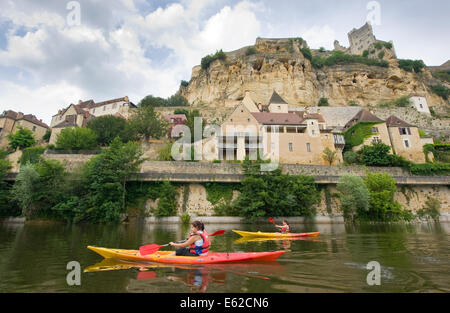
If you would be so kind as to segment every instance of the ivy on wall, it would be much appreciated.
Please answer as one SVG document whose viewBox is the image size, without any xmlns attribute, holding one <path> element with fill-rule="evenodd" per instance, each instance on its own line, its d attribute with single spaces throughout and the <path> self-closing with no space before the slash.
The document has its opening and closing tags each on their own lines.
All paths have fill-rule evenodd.
<svg viewBox="0 0 450 313">
<path fill-rule="evenodd" d="M 377 135 L 377 133 L 373 133 L 372 130 L 373 126 L 380 123 L 368 122 L 360 122 L 350 127 L 344 134 L 345 141 L 347 145 L 351 148 L 363 144 L 365 140 L 371 136 L 376 135 Z"/>
</svg>

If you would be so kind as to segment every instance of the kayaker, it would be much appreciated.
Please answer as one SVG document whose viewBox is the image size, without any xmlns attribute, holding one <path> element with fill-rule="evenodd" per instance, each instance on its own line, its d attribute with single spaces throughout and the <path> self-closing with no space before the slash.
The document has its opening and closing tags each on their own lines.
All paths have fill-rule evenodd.
<svg viewBox="0 0 450 313">
<path fill-rule="evenodd" d="M 209 237 L 207 233 L 204 228 L 204 224 L 199 221 L 194 221 L 191 225 L 191 233 L 187 241 L 182 243 L 178 243 L 170 242 L 169 244 L 177 249 L 175 255 L 178 256 L 204 256 L 208 254 L 210 243 Z"/>
<path fill-rule="evenodd" d="M 289 223 L 285 220 L 282 221 L 283 225 L 275 225 L 275 227 L 280 228 L 281 228 L 281 233 L 289 233 L 290 231 L 290 227 Z"/>
</svg>

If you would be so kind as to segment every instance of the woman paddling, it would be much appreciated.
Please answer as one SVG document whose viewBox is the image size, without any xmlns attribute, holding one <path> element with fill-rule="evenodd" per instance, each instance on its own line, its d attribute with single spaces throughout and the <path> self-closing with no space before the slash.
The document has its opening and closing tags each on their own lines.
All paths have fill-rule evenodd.
<svg viewBox="0 0 450 313">
<path fill-rule="evenodd" d="M 178 243 L 170 242 L 169 244 L 177 249 L 175 255 L 178 256 L 204 256 L 208 254 L 210 243 L 209 237 L 207 233 L 204 228 L 204 224 L 199 221 L 194 221 L 191 225 L 191 233 L 189 236 L 188 240 L 182 243 Z"/>
<path fill-rule="evenodd" d="M 283 225 L 279 226 L 281 225 L 275 225 L 275 227 L 280 228 L 281 228 L 281 233 L 289 233 L 290 231 L 290 226 L 286 220 L 283 220 Z"/>
</svg>

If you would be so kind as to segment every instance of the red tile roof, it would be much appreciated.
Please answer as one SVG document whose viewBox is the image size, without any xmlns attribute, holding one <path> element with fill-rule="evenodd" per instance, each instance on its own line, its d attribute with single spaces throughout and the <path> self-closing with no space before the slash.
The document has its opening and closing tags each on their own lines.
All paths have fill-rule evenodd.
<svg viewBox="0 0 450 313">
<path fill-rule="evenodd" d="M 390 127 L 417 127 L 415 126 L 410 124 L 400 119 L 393 115 L 389 117 L 388 117 L 386 121 L 387 126 Z"/>
<path fill-rule="evenodd" d="M 293 113 L 279 113 L 261 112 L 257 112 L 255 113 L 251 113 L 256 119 L 259 123 L 267 125 L 298 125 L 302 124 L 303 119 L 298 115 Z"/>
</svg>

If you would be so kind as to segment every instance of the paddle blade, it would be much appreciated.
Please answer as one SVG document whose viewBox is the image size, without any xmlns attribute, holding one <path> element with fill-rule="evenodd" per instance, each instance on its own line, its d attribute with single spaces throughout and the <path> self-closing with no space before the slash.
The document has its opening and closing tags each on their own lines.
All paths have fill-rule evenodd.
<svg viewBox="0 0 450 313">
<path fill-rule="evenodd" d="M 270 221 L 268 222 L 275 223 L 273 218 L 270 217 L 268 220 Z"/>
<path fill-rule="evenodd" d="M 142 256 L 155 253 L 156 252 L 163 246 L 155 244 L 151 244 L 149 245 L 141 246 L 139 249 L 139 251 L 141 255 Z"/>
<path fill-rule="evenodd" d="M 225 232 L 225 230 L 219 230 L 215 232 L 214 233 L 209 235 L 210 236 L 223 235 Z"/>
</svg>

